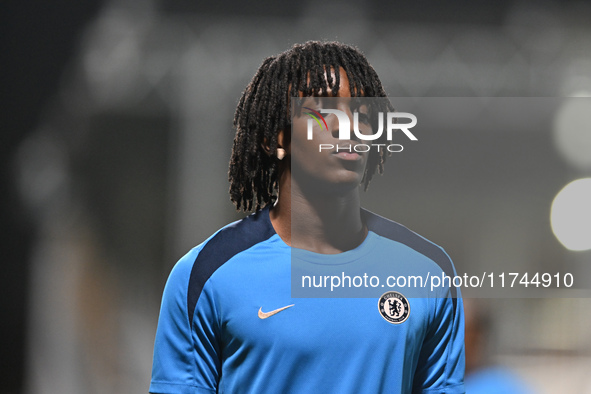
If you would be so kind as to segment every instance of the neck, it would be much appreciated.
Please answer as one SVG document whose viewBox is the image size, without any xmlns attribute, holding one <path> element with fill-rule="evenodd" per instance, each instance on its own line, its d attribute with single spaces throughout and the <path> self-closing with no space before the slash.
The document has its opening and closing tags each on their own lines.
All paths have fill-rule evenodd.
<svg viewBox="0 0 591 394">
<path fill-rule="evenodd" d="M 328 254 L 340 253 L 354 248 L 363 242 L 367 234 L 367 230 L 361 218 L 359 189 L 355 187 L 336 193 L 316 193 L 312 190 L 306 190 L 302 188 L 290 177 L 282 177 L 279 186 L 280 192 L 276 203 L 270 212 L 271 221 L 278 235 L 290 246 L 319 253 Z"/>
</svg>

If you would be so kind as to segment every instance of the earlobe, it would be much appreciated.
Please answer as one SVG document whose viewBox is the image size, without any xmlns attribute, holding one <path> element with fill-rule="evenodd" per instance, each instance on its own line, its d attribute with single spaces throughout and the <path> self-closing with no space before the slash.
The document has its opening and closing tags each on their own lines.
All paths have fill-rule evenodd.
<svg viewBox="0 0 591 394">
<path fill-rule="evenodd" d="M 277 139 L 278 145 L 276 152 L 276 157 L 277 155 L 278 160 L 283 160 L 286 156 L 287 154 L 286 145 L 289 141 L 285 136 L 285 132 L 282 130 L 280 130 L 277 135 Z"/>
<path fill-rule="evenodd" d="M 278 145 L 277 152 L 277 156 L 279 160 L 283 160 L 284 159 L 286 155 L 288 155 L 290 144 L 290 131 L 288 130 L 289 131 L 280 130 L 278 133 L 277 137 Z"/>
</svg>

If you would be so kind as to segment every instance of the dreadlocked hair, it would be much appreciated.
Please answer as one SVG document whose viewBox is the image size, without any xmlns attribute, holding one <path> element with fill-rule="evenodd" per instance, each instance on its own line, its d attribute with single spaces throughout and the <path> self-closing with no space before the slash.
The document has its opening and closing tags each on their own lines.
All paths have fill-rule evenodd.
<svg viewBox="0 0 591 394">
<path fill-rule="evenodd" d="M 241 96 L 235 113 L 233 125 L 236 130 L 229 170 L 230 196 L 238 210 L 250 211 L 254 208 L 258 209 L 275 201 L 279 177 L 279 161 L 276 155 L 278 144 L 278 131 L 282 130 L 286 131 L 290 130 L 291 121 L 289 115 L 290 95 L 297 98 L 300 91 L 305 96 L 327 96 L 329 91 L 336 96 L 340 86 L 339 72 L 335 72 L 333 79 L 331 71 L 342 68 L 348 77 L 351 96 L 386 97 L 383 87 L 375 71 L 361 52 L 355 47 L 336 42 L 309 41 L 303 44 L 297 44 L 287 51 L 265 59 Z M 362 181 L 366 190 L 376 170 L 382 174 L 387 154 L 385 149 L 370 153 Z M 393 110 L 387 99 L 386 110 Z"/>
</svg>

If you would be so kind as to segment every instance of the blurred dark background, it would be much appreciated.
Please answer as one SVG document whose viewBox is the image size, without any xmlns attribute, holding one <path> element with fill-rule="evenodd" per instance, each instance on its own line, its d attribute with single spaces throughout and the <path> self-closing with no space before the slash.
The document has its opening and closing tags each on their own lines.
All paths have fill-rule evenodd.
<svg viewBox="0 0 591 394">
<path fill-rule="evenodd" d="M 0 27 L 1 97 L 1 224 L 3 251 L 0 393 L 66 393 L 147 392 L 153 339 L 162 288 L 172 265 L 182 254 L 224 224 L 239 217 L 227 198 L 226 166 L 232 141 L 231 119 L 240 94 L 264 57 L 283 51 L 294 43 L 312 39 L 335 39 L 359 46 L 373 64 L 391 97 L 590 97 L 591 89 L 591 5 L 582 1 L 525 1 L 387 2 L 369 1 L 311 2 L 165 1 L 7 1 L 3 2 Z M 461 272 L 486 268 L 548 271 L 569 270 L 586 279 L 589 275 L 590 252 L 569 252 L 554 236 L 548 220 L 553 197 L 568 181 L 591 176 L 591 167 L 584 157 L 571 156 L 557 134 L 553 113 L 532 112 L 525 120 L 540 119 L 523 125 L 523 113 L 511 111 L 505 126 L 489 131 L 477 117 L 447 120 L 426 130 L 422 141 L 388 162 L 385 176 L 373 183 L 365 203 L 377 212 L 406 225 L 445 247 Z M 591 392 L 591 380 L 582 371 L 588 370 L 591 344 L 588 297 L 568 294 L 568 298 L 499 300 L 494 309 L 503 311 L 492 330 L 493 358 L 511 366 L 543 392 Z M 564 378 L 548 381 L 549 364 Z M 579 147 L 588 147 L 590 130 L 585 128 Z M 555 101 L 535 108 L 557 110 L 562 103 Z"/>
</svg>

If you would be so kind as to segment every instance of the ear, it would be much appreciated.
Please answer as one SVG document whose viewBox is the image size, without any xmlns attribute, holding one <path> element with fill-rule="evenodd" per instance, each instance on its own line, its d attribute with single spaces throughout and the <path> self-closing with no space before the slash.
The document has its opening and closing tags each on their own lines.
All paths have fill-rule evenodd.
<svg viewBox="0 0 591 394">
<path fill-rule="evenodd" d="M 279 130 L 281 131 L 278 131 L 277 139 L 278 143 L 278 148 L 286 149 L 287 147 L 288 144 L 289 146 L 287 139 L 285 138 L 285 134 L 284 130 Z"/>
<path fill-rule="evenodd" d="M 290 130 L 285 131 L 281 129 L 278 133 L 278 141 L 277 156 L 279 160 L 283 160 L 283 159 L 289 152 L 291 134 Z"/>
<path fill-rule="evenodd" d="M 285 157 L 287 153 L 286 149 L 286 145 L 288 145 L 288 139 L 284 138 L 285 134 L 283 130 L 278 131 L 278 144 L 276 153 L 277 159 L 281 160 Z M 272 152 L 271 152 L 269 140 L 265 138 L 261 146 L 268 156 L 272 156 Z"/>
</svg>

